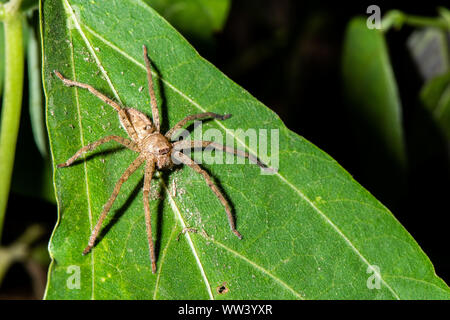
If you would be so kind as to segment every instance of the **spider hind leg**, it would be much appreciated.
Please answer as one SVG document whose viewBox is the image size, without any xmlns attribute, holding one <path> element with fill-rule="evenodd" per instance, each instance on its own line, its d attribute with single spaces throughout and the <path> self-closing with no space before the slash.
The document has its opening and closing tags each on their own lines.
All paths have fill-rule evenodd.
<svg viewBox="0 0 450 320">
<path fill-rule="evenodd" d="M 233 233 L 240 239 L 242 239 L 242 235 L 238 232 L 236 228 L 234 219 L 230 205 L 216 185 L 213 181 L 210 175 L 203 169 L 193 160 L 184 154 L 176 150 L 173 156 L 183 163 L 191 168 L 196 172 L 202 175 L 205 180 L 207 184 L 213 192 L 217 197 L 224 207 L 227 215 L 230 227 Z"/>
</svg>

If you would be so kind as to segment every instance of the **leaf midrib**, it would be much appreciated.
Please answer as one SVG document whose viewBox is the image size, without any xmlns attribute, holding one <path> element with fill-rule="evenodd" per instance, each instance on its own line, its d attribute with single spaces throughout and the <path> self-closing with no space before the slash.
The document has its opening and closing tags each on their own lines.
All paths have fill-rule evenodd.
<svg viewBox="0 0 450 320">
<path fill-rule="evenodd" d="M 345 235 L 331 220 L 328 216 L 324 213 L 299 189 L 278 172 L 275 175 L 288 186 L 292 189 L 318 213 L 326 223 L 330 225 L 347 244 L 351 249 L 359 258 L 365 264 L 370 267 L 371 265 L 368 261 Z M 92 46 L 81 28 L 80 21 L 77 20 L 72 10 L 70 10 L 70 14 L 76 25 L 76 27 L 94 58 L 98 66 L 105 77 L 116 98 L 120 103 L 120 98 L 106 72 L 100 62 Z M 82 25 L 93 35 L 142 69 L 146 70 L 144 65 L 139 62 L 112 43 L 101 36 L 85 24 Z M 198 103 L 186 95 L 181 91 L 166 80 L 158 76 L 159 75 L 152 71 L 152 75 L 160 80 L 168 87 L 178 94 L 192 105 L 203 112 L 207 111 Z M 234 137 L 239 144 L 247 150 L 254 154 L 256 153 L 237 137 L 226 127 L 221 122 L 214 120 L 218 126 L 219 126 L 229 134 Z M 396 292 L 387 283 L 383 278 L 380 273 L 374 270 L 375 274 L 398 301 L 400 298 Z M 65 4 L 71 9 L 72 8 L 68 2 L 68 0 L 64 0 Z M 196 256 L 195 249 L 191 247 L 193 251 L 194 256 Z M 204 59 L 199 55 L 197 56 L 201 59 Z M 140 1 L 136 2 L 142 5 Z"/>
</svg>

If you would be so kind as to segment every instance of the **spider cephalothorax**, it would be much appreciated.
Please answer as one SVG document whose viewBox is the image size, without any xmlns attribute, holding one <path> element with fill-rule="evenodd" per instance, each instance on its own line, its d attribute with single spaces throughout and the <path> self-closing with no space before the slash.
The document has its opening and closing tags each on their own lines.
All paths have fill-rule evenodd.
<svg viewBox="0 0 450 320">
<path fill-rule="evenodd" d="M 155 158 L 157 167 L 159 169 L 172 168 L 173 164 L 171 157 L 172 144 L 168 140 L 167 138 L 158 132 L 146 136 L 148 137 L 143 139 L 142 144 L 142 152 L 151 155 Z"/>
<path fill-rule="evenodd" d="M 221 115 L 211 112 L 207 112 L 188 116 L 179 122 L 164 135 L 160 133 L 160 125 L 159 114 L 153 87 L 151 67 L 146 48 L 143 45 L 145 62 L 147 71 L 148 85 L 151 102 L 153 123 L 143 112 L 130 108 L 124 108 L 89 85 L 65 78 L 59 71 L 54 71 L 57 77 L 67 86 L 73 86 L 86 89 L 103 101 L 113 107 L 118 113 L 120 122 L 131 139 L 127 139 L 119 136 L 108 136 L 83 147 L 64 163 L 58 165 L 59 168 L 69 166 L 84 153 L 92 150 L 104 143 L 111 141 L 115 141 L 138 153 L 138 156 L 125 171 L 117 182 L 111 195 L 104 207 L 96 225 L 93 230 L 87 246 L 82 253 L 87 254 L 93 247 L 104 219 L 111 208 L 119 192 L 122 185 L 132 173 L 145 163 L 145 168 L 143 192 L 143 200 L 151 263 L 153 274 L 156 270 L 156 261 L 152 236 L 150 207 L 149 206 L 149 196 L 151 179 L 156 169 L 170 169 L 174 164 L 173 158 L 180 163 L 188 166 L 203 176 L 208 185 L 218 198 L 225 208 L 232 232 L 241 239 L 241 235 L 236 229 L 230 206 L 207 172 L 201 168 L 198 164 L 182 152 L 182 150 L 200 146 L 204 148 L 208 146 L 226 152 L 249 158 L 253 162 L 264 168 L 268 168 L 256 158 L 243 151 L 235 150 L 211 141 L 182 140 L 175 142 L 170 142 L 176 132 L 190 121 L 212 118 L 223 120 L 228 119 L 231 115 Z"/>
</svg>

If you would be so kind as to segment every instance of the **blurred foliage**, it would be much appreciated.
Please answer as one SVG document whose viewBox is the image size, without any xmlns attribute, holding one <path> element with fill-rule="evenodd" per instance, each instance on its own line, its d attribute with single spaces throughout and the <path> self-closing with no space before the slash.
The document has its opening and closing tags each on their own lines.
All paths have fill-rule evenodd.
<svg viewBox="0 0 450 320">
<path fill-rule="evenodd" d="M 0 23 L 0 97 L 1 97 L 3 89 L 4 73 L 4 49 L 5 42 L 4 44 L 4 28 L 3 23 Z"/>
<path fill-rule="evenodd" d="M 343 45 L 342 61 L 343 83 L 344 94 L 348 102 L 346 106 L 352 118 L 352 126 L 358 147 L 359 160 L 369 168 L 382 167 L 382 170 L 367 170 L 365 180 L 370 180 L 378 184 L 377 189 L 383 189 L 384 197 L 395 198 L 400 190 L 404 189 L 404 176 L 407 162 L 402 113 L 402 107 L 396 81 L 391 64 L 384 34 L 381 30 L 367 28 L 366 19 L 361 17 L 351 19 L 347 28 Z M 385 181 L 392 181 L 388 186 Z"/>
<path fill-rule="evenodd" d="M 167 20 L 190 41 L 202 46 L 210 45 L 214 40 L 214 34 L 222 30 L 227 19 L 231 3 L 231 0 L 146 0 L 144 1 L 159 13 Z"/>
<path fill-rule="evenodd" d="M 450 141 L 450 72 L 440 75 L 439 75 L 430 80 L 423 88 L 421 91 L 421 98 L 424 104 L 431 113 L 433 117 L 436 121 L 448 140 Z"/>
<path fill-rule="evenodd" d="M 446 139 L 450 142 L 450 47 L 449 32 L 441 29 L 433 28 L 425 28 L 423 29 L 414 31 L 408 39 L 408 47 L 418 68 L 420 75 L 424 79 L 424 84 L 420 91 L 420 99 L 439 127 Z"/>
</svg>

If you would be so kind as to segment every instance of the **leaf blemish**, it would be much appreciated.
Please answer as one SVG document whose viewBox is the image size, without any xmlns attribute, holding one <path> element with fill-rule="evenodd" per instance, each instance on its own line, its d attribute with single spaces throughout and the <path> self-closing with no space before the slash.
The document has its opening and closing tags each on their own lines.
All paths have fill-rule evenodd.
<svg viewBox="0 0 450 320">
<path fill-rule="evenodd" d="M 222 285 L 218 286 L 216 290 L 218 294 L 226 294 L 228 291 L 229 290 L 227 286 L 226 287 L 226 282 L 222 283 Z"/>
<path fill-rule="evenodd" d="M 317 204 L 323 204 L 327 202 L 321 198 L 323 197 L 320 196 L 317 196 L 314 200 L 314 203 Z"/>
</svg>

